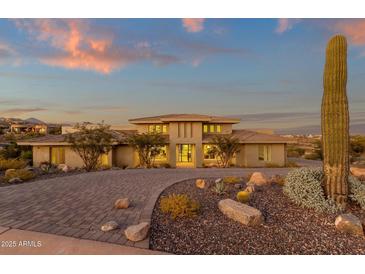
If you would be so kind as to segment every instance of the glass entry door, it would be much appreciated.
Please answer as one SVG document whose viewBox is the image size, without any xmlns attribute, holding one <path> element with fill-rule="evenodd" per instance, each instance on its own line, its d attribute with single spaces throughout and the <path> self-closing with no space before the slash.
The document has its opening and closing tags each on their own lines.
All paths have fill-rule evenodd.
<svg viewBox="0 0 365 274">
<path fill-rule="evenodd" d="M 178 146 L 178 149 L 177 162 L 186 163 L 191 163 L 192 161 L 192 144 L 180 144 L 176 146 Z"/>
</svg>

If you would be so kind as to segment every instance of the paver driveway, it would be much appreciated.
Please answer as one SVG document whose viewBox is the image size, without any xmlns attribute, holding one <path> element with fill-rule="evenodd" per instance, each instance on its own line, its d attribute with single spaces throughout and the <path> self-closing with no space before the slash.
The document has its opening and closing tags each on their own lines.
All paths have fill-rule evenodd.
<svg viewBox="0 0 365 274">
<path fill-rule="evenodd" d="M 132 224 L 136 224 L 142 221 L 150 221 L 154 205 L 160 194 L 165 188 L 179 181 L 193 178 L 204 177 L 241 176 L 254 171 L 261 171 L 268 175 L 279 174 L 286 174 L 289 169 L 235 169 L 159 169 L 145 170 L 141 169 L 127 170 L 117 170 L 98 172 L 55 178 L 0 188 L 0 226 L 75 237 L 85 239 L 116 243 L 148 248 L 148 238 L 144 241 L 134 244 L 125 238 L 123 232 L 126 227 Z M 121 229 L 106 233 L 100 231 L 100 225 L 110 220 L 114 220 L 121 224 Z M 114 200 L 121 197 L 129 197 L 132 201 L 131 207 L 127 209 L 113 209 Z"/>
</svg>

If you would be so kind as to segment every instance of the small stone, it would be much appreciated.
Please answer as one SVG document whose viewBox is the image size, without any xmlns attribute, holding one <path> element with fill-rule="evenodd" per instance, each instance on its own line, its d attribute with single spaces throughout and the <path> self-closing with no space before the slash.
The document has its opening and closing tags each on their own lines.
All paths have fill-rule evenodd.
<svg viewBox="0 0 365 274">
<path fill-rule="evenodd" d="M 201 188 L 199 189 L 204 189 L 206 184 L 204 179 L 197 179 L 196 182 L 196 187 Z"/>
<path fill-rule="evenodd" d="M 219 178 L 215 180 L 216 185 L 218 183 L 220 183 L 224 180 L 221 178 Z"/>
<path fill-rule="evenodd" d="M 57 167 L 58 169 L 66 173 L 69 171 L 69 167 L 65 164 L 59 164 Z"/>
<path fill-rule="evenodd" d="M 258 209 L 254 208 L 242 203 L 237 202 L 231 199 L 227 199 L 219 201 L 218 206 L 221 212 L 229 218 L 230 218 L 245 225 L 251 226 L 255 226 L 259 225 L 263 223 L 263 218 L 262 214 Z"/>
<path fill-rule="evenodd" d="M 258 185 L 256 186 L 261 186 L 269 184 L 269 182 L 264 174 L 260 172 L 254 172 L 251 176 L 249 182 L 249 184 Z"/>
<path fill-rule="evenodd" d="M 358 177 L 365 176 L 365 170 L 364 168 L 360 168 L 352 167 L 351 166 L 350 171 L 352 174 L 353 175 L 356 177 Z"/>
<path fill-rule="evenodd" d="M 129 226 L 124 232 L 127 239 L 134 242 L 141 241 L 145 239 L 147 237 L 150 226 L 149 223 L 145 222 L 142 222 L 141 224 Z"/>
<path fill-rule="evenodd" d="M 130 203 L 129 199 L 127 198 L 122 198 L 117 200 L 116 199 L 115 205 L 114 203 L 115 208 L 120 209 L 125 209 L 129 207 Z"/>
<path fill-rule="evenodd" d="M 244 191 L 246 191 L 250 193 L 256 192 L 255 191 L 255 186 L 253 185 L 248 185 L 245 189 Z"/>
<path fill-rule="evenodd" d="M 336 218 L 335 223 L 336 228 L 340 231 L 360 236 L 364 236 L 364 233 L 361 221 L 360 222 L 359 218 L 352 214 L 341 214 Z"/>
<path fill-rule="evenodd" d="M 11 184 L 17 183 L 19 183 L 23 182 L 23 180 L 17 177 L 11 179 L 7 182 Z"/>
<path fill-rule="evenodd" d="M 117 229 L 119 226 L 117 222 L 113 221 L 110 221 L 106 223 L 101 226 L 101 230 L 105 232 Z"/>
</svg>

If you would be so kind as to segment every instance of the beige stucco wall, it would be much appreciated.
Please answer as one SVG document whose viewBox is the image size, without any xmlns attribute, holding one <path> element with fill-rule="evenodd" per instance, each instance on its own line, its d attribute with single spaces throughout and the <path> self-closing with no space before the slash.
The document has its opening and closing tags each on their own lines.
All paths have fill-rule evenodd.
<svg viewBox="0 0 365 274">
<path fill-rule="evenodd" d="M 80 156 L 74 151 L 69 147 L 65 147 L 65 164 L 70 167 L 73 168 L 81 168 L 85 165 L 84 164 Z"/>
<path fill-rule="evenodd" d="M 245 155 L 243 163 L 238 163 L 238 165 L 241 165 L 247 167 L 263 167 L 267 164 L 266 163 L 265 161 L 260 161 L 258 158 L 258 150 L 259 144 L 245 144 L 244 153 Z M 285 144 L 268 144 L 271 145 L 271 158 L 272 158 L 270 163 L 276 164 L 281 166 L 285 166 L 286 162 L 286 155 L 285 150 L 286 152 Z"/>
<path fill-rule="evenodd" d="M 48 146 L 33 146 L 32 152 L 33 150 L 33 166 L 38 167 L 39 167 L 42 162 L 49 162 L 50 160 L 50 150 Z"/>
</svg>

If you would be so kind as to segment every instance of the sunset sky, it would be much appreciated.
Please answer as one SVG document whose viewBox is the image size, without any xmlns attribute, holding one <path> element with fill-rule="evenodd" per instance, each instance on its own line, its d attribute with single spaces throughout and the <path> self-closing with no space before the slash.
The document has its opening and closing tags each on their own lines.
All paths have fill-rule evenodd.
<svg viewBox="0 0 365 274">
<path fill-rule="evenodd" d="M 322 93 L 322 77 L 326 42 L 334 33 L 341 33 L 347 36 L 349 45 L 348 58 L 348 91 L 352 125 L 365 125 L 365 19 L 156 19 L 84 19 L 80 20 L 62 19 L 12 20 L 1 19 L 0 27 L 0 117 L 36 118 L 49 122 L 104 121 L 111 124 L 126 124 L 128 118 L 173 113 L 195 113 L 219 115 L 239 116 L 243 118 L 242 126 L 249 128 L 286 128 L 309 127 L 319 125 L 319 115 Z"/>
</svg>

